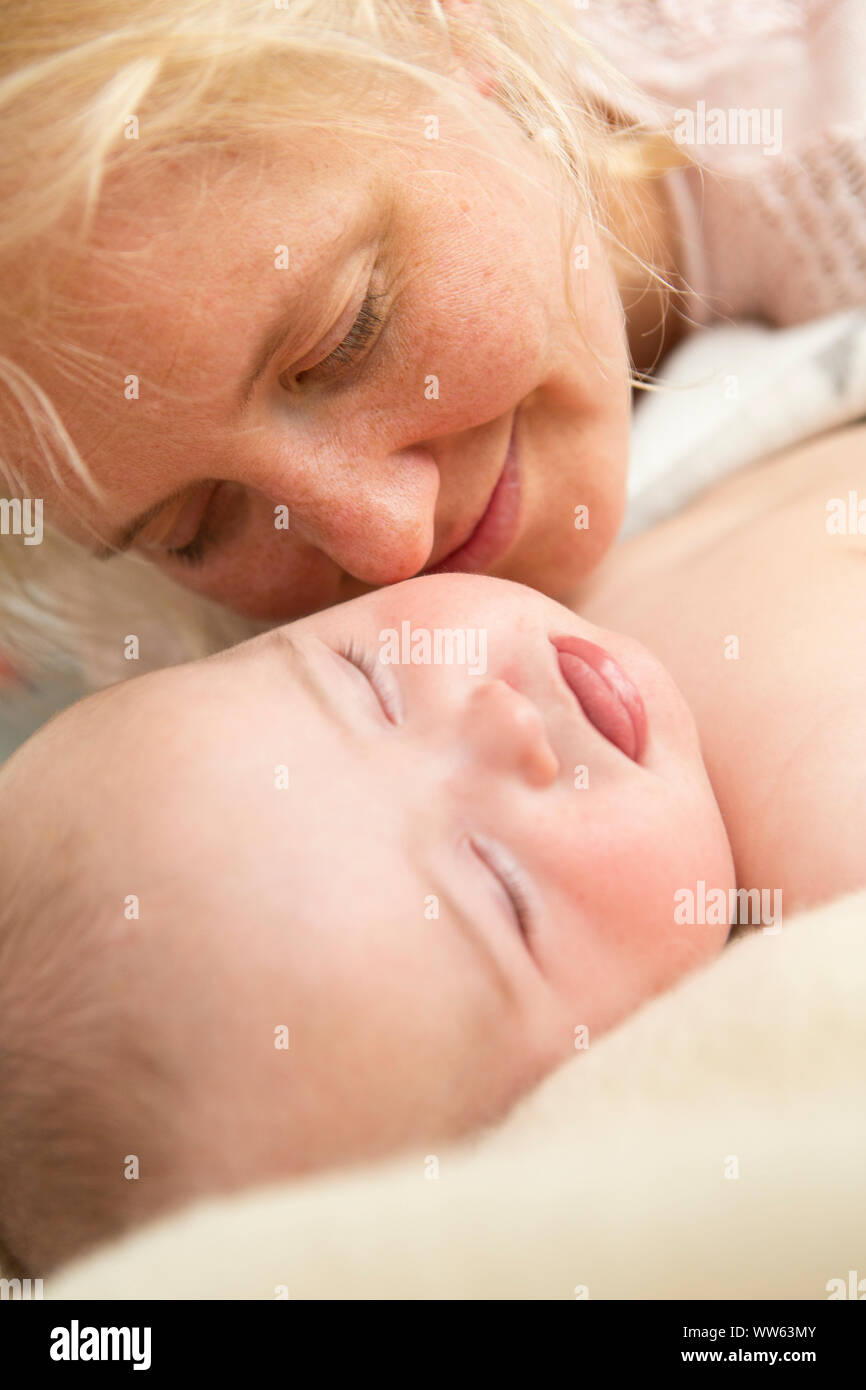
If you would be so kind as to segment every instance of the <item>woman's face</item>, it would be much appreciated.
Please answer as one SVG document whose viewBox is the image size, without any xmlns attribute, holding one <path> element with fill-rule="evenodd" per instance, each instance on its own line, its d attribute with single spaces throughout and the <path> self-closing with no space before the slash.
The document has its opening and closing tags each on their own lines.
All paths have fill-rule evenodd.
<svg viewBox="0 0 866 1390">
<path fill-rule="evenodd" d="M 56 274 L 56 362 L 19 343 L 15 353 L 49 394 L 105 497 L 99 502 L 73 477 L 62 488 L 36 463 L 25 477 L 31 495 L 45 497 L 45 519 L 88 546 L 132 544 L 179 582 L 253 618 L 284 621 L 441 566 L 511 578 L 561 596 L 596 563 L 619 529 L 624 493 L 630 394 L 623 317 L 613 273 L 589 225 L 580 228 L 572 277 L 582 325 L 570 316 L 564 294 L 560 224 L 546 164 L 535 147 L 495 103 L 470 90 L 467 97 L 487 118 L 482 134 L 462 111 L 415 89 L 393 143 L 313 129 L 225 152 L 201 151 L 141 177 L 132 147 L 124 171 L 108 181 L 86 270 Z M 79 373 L 90 352 L 108 360 L 85 385 Z"/>
</svg>

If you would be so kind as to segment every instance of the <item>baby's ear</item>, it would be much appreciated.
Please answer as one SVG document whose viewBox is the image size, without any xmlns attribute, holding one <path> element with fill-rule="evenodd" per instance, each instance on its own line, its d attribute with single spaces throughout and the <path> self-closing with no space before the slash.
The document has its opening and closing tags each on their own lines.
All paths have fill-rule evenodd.
<svg viewBox="0 0 866 1390">
<path fill-rule="evenodd" d="M 494 66 L 480 59 L 469 51 L 462 50 L 459 44 L 456 40 L 453 49 L 460 65 L 452 75 L 467 82 L 484 97 L 492 97 L 496 88 L 499 74 Z M 453 15 L 465 24 L 469 24 L 475 29 L 483 29 L 491 33 L 490 20 L 478 0 L 440 0 L 442 10 L 448 15 Z"/>
</svg>

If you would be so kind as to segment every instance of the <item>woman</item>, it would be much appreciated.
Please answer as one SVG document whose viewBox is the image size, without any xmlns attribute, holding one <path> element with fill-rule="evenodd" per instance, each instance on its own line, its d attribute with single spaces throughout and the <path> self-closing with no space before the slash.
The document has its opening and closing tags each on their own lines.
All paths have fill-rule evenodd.
<svg viewBox="0 0 866 1390">
<path fill-rule="evenodd" d="M 646 63 L 662 101 L 645 100 L 578 32 L 586 25 L 603 46 L 605 28 L 566 4 L 424 4 L 174 0 L 117 7 L 99 0 L 61 10 L 40 0 L 4 19 L 5 73 L 0 88 L 6 215 L 0 253 L 3 287 L 3 461 L 13 495 L 43 498 L 50 537 L 45 548 L 4 545 L 9 649 L 33 652 L 32 594 L 76 628 L 78 650 L 101 647 L 118 658 L 126 635 L 140 633 L 134 594 L 145 592 L 161 617 L 139 660 L 173 660 L 164 614 L 181 609 L 180 586 L 246 618 L 271 624 L 440 566 L 505 575 L 560 597 L 595 566 L 616 535 L 623 508 L 632 373 L 646 374 L 700 308 L 685 282 L 699 278 L 705 316 L 728 309 L 793 318 L 837 308 L 866 290 L 866 272 L 823 275 L 823 292 L 780 305 L 739 293 L 743 265 L 763 266 L 768 246 L 732 245 L 725 225 L 741 213 L 756 178 L 716 181 L 713 219 L 703 226 L 693 206 L 703 170 L 690 166 L 670 100 L 690 97 L 695 72 L 709 77 L 717 53 L 705 20 L 648 25 Z M 820 4 L 801 7 L 806 67 L 834 89 L 833 123 L 847 112 L 846 37 Z M 726 41 L 728 76 L 755 38 L 752 27 L 714 5 L 711 22 Z M 169 580 L 160 591 L 133 565 L 98 573 L 88 557 L 133 550 Z M 787 220 L 815 237 L 815 207 L 835 213 L 819 161 L 823 201 L 812 194 Z M 837 242 L 856 258 L 863 227 L 822 238 L 822 266 Z M 767 148 L 758 146 L 759 184 L 775 187 Z M 612 7 L 609 43 L 625 65 L 620 20 Z M 224 618 L 212 610 L 206 646 L 225 641 Z M 776 69 L 781 23 L 760 32 Z M 701 132 L 692 132 L 690 157 L 705 162 Z M 853 135 L 842 152 L 857 161 L 864 149 Z"/>
</svg>

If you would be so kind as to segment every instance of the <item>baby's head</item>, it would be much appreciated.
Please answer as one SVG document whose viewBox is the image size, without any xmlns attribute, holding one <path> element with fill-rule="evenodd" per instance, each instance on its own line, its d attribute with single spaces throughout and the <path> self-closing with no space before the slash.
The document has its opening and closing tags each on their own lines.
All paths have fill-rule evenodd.
<svg viewBox="0 0 866 1390">
<path fill-rule="evenodd" d="M 23 1265 L 38 1274 L 84 1245 L 187 1198 L 419 1145 L 419 1151 L 493 1121 L 556 1064 L 721 947 L 726 927 L 675 925 L 674 894 L 700 878 L 726 888 L 734 882 L 731 855 L 688 710 L 665 671 L 636 642 L 591 626 L 533 590 L 478 576 L 439 575 L 383 589 L 200 661 L 109 688 L 63 713 L 20 750 L 0 775 L 0 879 L 9 886 L 0 938 L 0 1234 Z"/>
</svg>

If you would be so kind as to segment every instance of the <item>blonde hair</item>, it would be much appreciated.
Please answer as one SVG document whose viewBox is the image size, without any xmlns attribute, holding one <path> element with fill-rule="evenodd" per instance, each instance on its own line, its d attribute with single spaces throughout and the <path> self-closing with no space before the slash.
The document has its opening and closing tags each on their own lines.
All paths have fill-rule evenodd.
<svg viewBox="0 0 866 1390">
<path fill-rule="evenodd" d="M 418 81 L 433 94 L 460 95 L 458 77 L 465 64 L 490 75 L 490 94 L 545 153 L 565 226 L 573 233 L 577 215 L 589 216 L 615 260 L 629 256 L 643 265 L 638 248 L 626 247 L 611 226 L 624 184 L 683 160 L 662 129 L 647 129 L 627 114 L 639 107 L 639 95 L 571 25 L 569 0 L 474 0 L 463 8 L 458 0 L 318 0 L 126 0 L 121 8 L 112 0 L 31 0 L 0 11 L 0 276 L 30 251 L 26 284 L 17 283 L 0 313 L 0 336 L 26 328 L 27 338 L 71 375 L 97 377 L 101 365 L 39 329 L 51 316 L 49 247 L 63 235 L 66 253 L 83 257 L 104 182 L 133 155 L 139 169 L 200 144 L 218 145 L 290 122 L 394 139 L 398 78 Z M 160 664 L 202 655 L 259 629 L 172 584 L 135 556 L 115 561 L 109 577 L 85 551 L 48 529 L 38 557 L 15 546 L 0 547 L 0 606 L 5 648 L 30 666 L 43 667 L 73 648 L 84 653 L 93 683 L 119 676 L 123 663 L 98 667 L 106 603 L 113 604 L 128 631 L 131 613 L 172 615 L 172 645 L 161 644 Z M 77 447 L 41 385 L 8 355 L 0 354 L 0 418 L 23 422 L 39 459 L 58 483 L 70 469 L 96 497 L 100 494 Z M 0 438 L 0 477 L 13 493 L 27 490 L 22 471 Z M 570 275 L 564 273 L 568 308 L 577 322 Z M 562 238 L 565 263 L 573 251 L 569 233 Z M 136 120 L 134 145 L 124 137 Z"/>
</svg>

